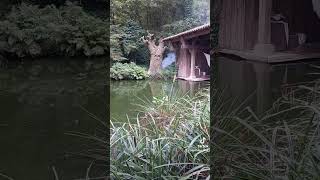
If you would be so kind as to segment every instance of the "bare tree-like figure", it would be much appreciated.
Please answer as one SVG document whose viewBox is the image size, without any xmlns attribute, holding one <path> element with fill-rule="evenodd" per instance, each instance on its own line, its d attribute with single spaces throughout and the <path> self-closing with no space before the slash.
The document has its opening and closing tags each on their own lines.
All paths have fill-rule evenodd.
<svg viewBox="0 0 320 180">
<path fill-rule="evenodd" d="M 163 41 L 163 38 L 160 38 L 158 42 L 158 46 L 156 43 L 156 39 L 154 38 L 154 34 L 150 34 L 148 31 L 148 35 L 146 37 L 144 36 L 141 38 L 142 40 L 147 46 L 150 52 L 151 57 L 150 58 L 150 63 L 148 71 L 148 74 L 153 77 L 155 77 L 159 75 L 161 71 L 161 64 L 163 59 L 163 55 L 166 48 Z"/>
</svg>

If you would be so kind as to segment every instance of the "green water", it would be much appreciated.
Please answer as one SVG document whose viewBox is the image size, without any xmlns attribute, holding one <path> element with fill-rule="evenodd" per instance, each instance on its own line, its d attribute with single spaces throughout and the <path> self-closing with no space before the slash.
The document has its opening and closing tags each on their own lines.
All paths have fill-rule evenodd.
<svg viewBox="0 0 320 180">
<path fill-rule="evenodd" d="M 187 95 L 192 96 L 202 89 L 209 87 L 209 82 L 190 82 L 182 80 L 177 80 L 173 83 L 172 81 L 152 80 L 147 80 L 143 81 L 111 81 L 110 94 L 110 110 L 111 119 L 115 122 L 126 122 L 129 120 L 134 123 L 136 117 L 138 113 L 143 111 L 145 109 L 140 105 L 145 106 L 152 102 L 152 98 L 165 95 L 172 93 L 179 96 Z"/>
<path fill-rule="evenodd" d="M 106 130 L 102 124 L 88 113 L 89 112 L 101 120 L 106 120 L 105 75 L 101 71 L 103 66 L 91 66 L 89 61 L 79 63 L 75 62 L 67 64 L 63 62 L 42 61 L 35 63 L 29 63 L 19 66 L 13 65 L 7 69 L 0 69 L 0 173 L 11 177 L 18 180 L 45 180 L 54 179 L 54 169 L 60 179 L 76 179 L 85 178 L 87 169 L 94 158 L 90 158 L 84 157 L 84 154 L 104 154 L 101 150 L 101 144 L 97 144 L 93 141 L 69 135 L 68 132 L 80 132 L 105 137 Z M 104 162 L 97 161 L 93 166 L 90 177 L 97 177 L 104 176 L 106 172 Z M 89 148 L 97 151 L 95 152 L 88 152 Z"/>
<path fill-rule="evenodd" d="M 23 64 L 11 64 L 5 69 L 0 69 L 0 173 L 18 180 L 45 180 L 55 179 L 54 170 L 60 179 L 85 179 L 88 167 L 95 158 L 90 156 L 99 155 L 99 160 L 95 162 L 90 171 L 90 177 L 102 177 L 106 175 L 106 166 L 107 157 L 105 145 L 91 140 L 70 135 L 71 132 L 79 132 L 96 136 L 100 138 L 106 138 L 107 128 L 99 121 L 108 122 L 107 103 L 108 99 L 106 92 L 107 84 L 105 70 L 102 60 L 78 60 L 74 61 L 68 60 L 47 59 Z M 188 93 L 192 95 L 202 88 L 208 86 L 207 82 L 195 83 L 184 81 L 177 81 L 173 84 L 169 81 L 111 81 L 110 90 L 111 116 L 113 120 L 120 122 L 127 121 L 127 117 L 133 119 L 141 109 L 135 104 L 142 104 L 146 101 L 151 101 L 153 97 L 164 93 L 168 94 L 172 89 L 183 94 Z"/>
</svg>

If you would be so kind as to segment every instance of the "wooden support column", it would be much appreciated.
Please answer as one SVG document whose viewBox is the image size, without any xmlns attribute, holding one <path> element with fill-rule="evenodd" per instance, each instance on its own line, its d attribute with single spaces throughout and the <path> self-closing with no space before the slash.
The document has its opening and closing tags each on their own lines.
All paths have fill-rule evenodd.
<svg viewBox="0 0 320 180">
<path fill-rule="evenodd" d="M 190 69 L 191 67 L 190 71 L 190 75 L 189 78 L 196 78 L 195 73 L 195 63 L 196 53 L 196 49 L 194 48 L 192 49 L 191 50 L 191 62 Z"/>
<path fill-rule="evenodd" d="M 188 51 L 187 46 L 187 45 L 184 39 L 181 36 L 180 41 L 181 45 L 179 55 L 179 64 L 178 77 L 184 77 L 184 78 L 188 77 L 187 72 L 188 64 L 187 49 Z"/>
<path fill-rule="evenodd" d="M 259 0 L 259 14 L 258 33 L 258 41 L 254 48 L 255 52 L 256 53 L 260 55 L 269 55 L 273 53 L 274 51 L 274 47 L 271 43 L 271 25 L 272 5 L 272 0 Z"/>
<path fill-rule="evenodd" d="M 192 47 L 190 51 L 191 53 L 191 61 L 190 70 L 190 74 L 189 78 L 191 79 L 195 79 L 196 78 L 195 73 L 195 62 L 196 58 L 197 50 L 195 47 L 195 41 L 192 42 Z"/>
</svg>

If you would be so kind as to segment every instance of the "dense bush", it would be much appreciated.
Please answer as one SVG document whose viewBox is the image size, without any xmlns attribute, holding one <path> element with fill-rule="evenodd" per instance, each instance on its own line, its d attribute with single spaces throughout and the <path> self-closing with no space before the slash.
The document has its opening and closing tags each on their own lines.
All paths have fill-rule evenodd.
<svg viewBox="0 0 320 180">
<path fill-rule="evenodd" d="M 11 12 L 0 22 L 0 52 L 9 55 L 13 55 L 19 57 L 34 57 L 56 55 L 71 56 L 82 55 L 89 56 L 102 55 L 106 53 L 108 49 L 109 35 L 109 26 L 107 22 L 87 14 L 81 7 L 71 3 L 67 3 L 66 6 L 58 8 L 52 5 L 43 8 L 33 5 L 29 5 L 22 3 L 20 6 L 12 8 Z"/>
<path fill-rule="evenodd" d="M 110 69 L 110 75 L 111 79 L 118 80 L 139 80 L 144 79 L 148 77 L 146 69 L 137 65 L 134 63 L 114 63 Z"/>
</svg>

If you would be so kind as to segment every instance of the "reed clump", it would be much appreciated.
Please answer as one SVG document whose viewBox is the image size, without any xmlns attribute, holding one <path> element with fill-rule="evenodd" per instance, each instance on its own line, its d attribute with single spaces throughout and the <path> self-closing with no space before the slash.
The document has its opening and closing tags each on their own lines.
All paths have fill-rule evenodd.
<svg viewBox="0 0 320 180">
<path fill-rule="evenodd" d="M 212 110 L 211 139 L 210 147 L 211 155 L 211 173 L 215 174 L 215 178 L 220 179 L 283 179 L 318 179 L 320 176 L 320 136 L 319 132 L 320 120 L 320 111 L 319 92 L 317 86 L 298 86 L 289 93 L 282 96 L 269 111 L 260 116 L 256 115 L 250 107 L 243 107 L 234 109 L 227 111 L 222 111 L 223 108 L 218 108 L 228 104 L 218 98 Z"/>
<path fill-rule="evenodd" d="M 209 93 L 200 93 L 193 97 L 187 95 L 179 96 L 172 91 L 169 95 L 165 95 L 162 97 L 153 98 L 153 102 L 144 103 L 145 111 L 142 115 L 137 117 L 136 122 L 120 123 L 122 124 L 111 122 L 111 136 L 110 141 L 111 155 L 111 177 L 114 179 L 174 179 L 178 178 L 187 179 L 209 179 L 209 167 L 208 163 L 209 159 L 209 125 L 210 121 L 209 114 L 210 110 L 209 101 Z"/>
</svg>

